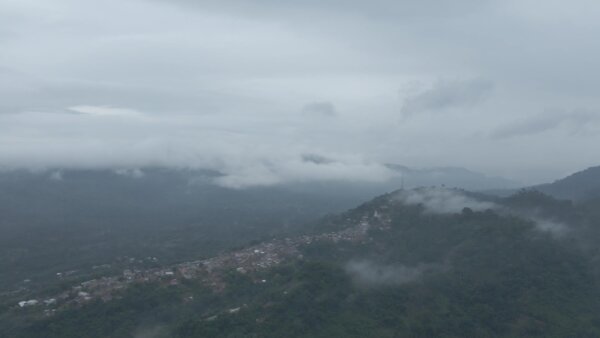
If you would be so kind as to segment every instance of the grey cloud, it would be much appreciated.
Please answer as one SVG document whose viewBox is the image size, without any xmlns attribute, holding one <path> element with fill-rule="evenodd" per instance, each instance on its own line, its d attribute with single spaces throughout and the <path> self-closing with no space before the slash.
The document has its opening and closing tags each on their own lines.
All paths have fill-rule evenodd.
<svg viewBox="0 0 600 338">
<path fill-rule="evenodd" d="M 122 168 L 117 173 L 136 177 L 142 174 L 136 168 L 147 166 L 158 166 L 211 169 L 224 174 L 215 179 L 215 183 L 229 188 L 241 188 L 282 183 L 331 180 L 383 182 L 395 175 L 387 167 L 351 153 L 327 151 L 317 155 L 311 145 L 302 146 L 281 137 L 277 131 L 280 127 L 274 122 L 266 123 L 245 119 L 243 114 L 228 115 L 235 124 L 216 115 L 187 115 L 175 114 L 170 116 L 146 114 L 130 109 L 111 107 L 80 106 L 71 108 L 80 114 L 25 113 L 0 115 L 0 162 L 4 167 L 47 168 L 65 167 L 86 168 Z"/>
<path fill-rule="evenodd" d="M 227 171 L 222 183 L 234 186 L 316 177 L 317 170 L 331 177 L 336 172 L 346 178 L 388 174 L 372 163 L 399 163 L 414 167 L 459 166 L 523 181 L 545 180 L 595 164 L 595 144 L 600 143 L 600 133 L 590 132 L 574 141 L 569 132 L 556 135 L 540 132 L 555 127 L 576 133 L 588 130 L 585 114 L 567 110 L 568 117 L 537 121 L 534 113 L 546 107 L 600 107 L 596 90 L 600 80 L 592 71 L 600 67 L 600 48 L 594 43 L 600 31 L 597 15 L 600 5 L 589 1 L 553 2 L 541 7 L 533 1 L 463 0 L 442 2 L 431 0 L 320 1 L 230 0 L 146 0 L 126 1 L 57 0 L 53 1 L 19 0 L 0 3 L 0 115 L 23 115 L 0 120 L 0 158 L 4 166 L 136 166 L 146 163 L 179 166 L 207 165 Z M 141 117 L 91 115 L 68 119 L 62 113 L 81 106 L 125 108 L 143 113 Z M 397 89 L 414 82 L 434 85 L 430 88 L 399 99 Z M 302 154 L 318 154 L 335 160 L 325 165 L 302 161 Z M 520 147 L 499 140 L 531 132 L 531 139 Z M 550 156 L 535 157 L 541 146 L 563 155 L 562 162 Z M 462 121 L 456 113 L 476 107 L 478 111 Z M 406 116 L 421 116 L 397 124 L 399 109 Z M 501 127 L 500 122 L 524 119 L 521 125 Z M 298 111 L 317 98 L 329 100 L 307 107 L 306 114 Z M 438 81 L 434 79 L 473 79 L 464 81 Z"/>
<path fill-rule="evenodd" d="M 306 154 L 302 154 L 302 159 L 304 162 L 308 162 L 316 164 L 330 164 L 334 162 L 333 160 L 318 154 L 310 153 Z"/>
<path fill-rule="evenodd" d="M 273 0 L 248 1 L 236 0 L 221 1 L 211 0 L 205 1 L 183 0 L 168 1 L 177 4 L 189 5 L 193 7 L 232 12 L 249 12 L 255 15 L 289 15 L 293 13 L 303 14 L 324 12 L 331 15 L 350 14 L 377 19 L 386 18 L 390 19 L 420 17 L 426 16 L 453 15 L 460 14 L 466 9 L 473 9 L 485 6 L 488 1 L 460 0 L 449 3 L 431 0 L 417 1 L 411 1 L 375 0 L 367 2 L 354 0 L 349 1 L 339 0 L 318 1 L 314 0 L 295 2 L 285 2 Z M 150 0 L 154 1 L 166 1 L 164 0 Z"/>
<path fill-rule="evenodd" d="M 507 125 L 498 128 L 491 134 L 493 138 L 500 139 L 505 139 L 514 137 L 538 134 L 564 126 L 572 133 L 576 133 L 592 123 L 597 122 L 600 118 L 600 114 L 589 111 L 582 110 L 570 111 L 572 112 L 556 111 L 547 111 L 541 114 L 519 120 Z"/>
<path fill-rule="evenodd" d="M 239 189 L 254 186 L 267 186 L 281 183 L 319 181 L 350 181 L 385 182 L 395 175 L 383 165 L 375 163 L 333 161 L 326 163 L 316 163 L 311 161 L 270 157 L 271 161 L 258 160 L 246 162 L 243 167 L 237 166 L 220 168 L 227 174 L 214 180 L 217 184 L 228 188 Z"/>
<path fill-rule="evenodd" d="M 407 97 L 404 102 L 400 112 L 405 116 L 409 116 L 420 113 L 427 112 L 435 112 L 447 109 L 468 107 L 480 102 L 490 93 L 493 87 L 492 82 L 480 79 L 465 81 L 440 81 L 436 83 L 429 89 L 417 94 Z"/>
<path fill-rule="evenodd" d="M 335 107 L 331 102 L 325 101 L 320 102 L 315 102 L 305 105 L 302 110 L 304 114 L 310 115 L 325 116 L 329 116 L 329 117 L 337 115 Z"/>
<path fill-rule="evenodd" d="M 183 88 L 175 90 L 171 87 L 134 85 L 119 83 L 107 83 L 91 81 L 71 80 L 41 80 L 23 73 L 9 72 L 0 76 L 0 92 L 4 94 L 3 99 L 0 103 L 0 113 L 16 113 L 30 111 L 64 112 L 67 107 L 82 105 L 99 106 L 107 105 L 131 107 L 153 113 L 176 112 L 189 112 L 212 113 L 218 112 L 228 109 L 252 108 L 256 107 L 260 100 L 218 91 Z"/>
</svg>

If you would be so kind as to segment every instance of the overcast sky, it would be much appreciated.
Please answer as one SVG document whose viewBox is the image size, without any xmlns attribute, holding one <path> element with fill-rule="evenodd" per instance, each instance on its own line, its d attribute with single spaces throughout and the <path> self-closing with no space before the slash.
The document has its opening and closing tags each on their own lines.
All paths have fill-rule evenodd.
<svg viewBox="0 0 600 338">
<path fill-rule="evenodd" d="M 0 167 L 108 167 L 129 168 L 150 165 L 190 166 L 217 169 L 226 174 L 224 185 L 239 186 L 319 179 L 385 180 L 390 174 L 380 163 L 397 163 L 412 167 L 459 166 L 528 183 L 543 182 L 600 163 L 600 39 L 600 1 L 467 0 L 439 1 L 427 0 L 317 0 L 297 1 L 259 0 L 52 0 L 0 0 Z"/>
</svg>

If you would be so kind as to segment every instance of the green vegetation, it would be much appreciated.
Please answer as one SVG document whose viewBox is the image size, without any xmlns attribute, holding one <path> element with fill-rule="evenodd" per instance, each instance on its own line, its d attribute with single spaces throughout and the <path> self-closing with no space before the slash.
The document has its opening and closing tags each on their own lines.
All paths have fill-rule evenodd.
<svg viewBox="0 0 600 338">
<path fill-rule="evenodd" d="M 161 265 L 212 256 L 223 250 L 299 230 L 302 225 L 313 222 L 327 213 L 343 211 L 371 195 L 362 189 L 340 189 L 333 195 L 320 187 L 302 190 L 291 187 L 253 188 L 238 190 L 226 189 L 209 183 L 218 173 L 203 171 L 145 168 L 143 176 L 134 177 L 109 170 L 62 170 L 60 179 L 52 178 L 52 172 L 35 173 L 24 171 L 0 172 L 0 272 L 0 292 L 15 290 L 20 287 L 41 290 L 57 283 L 56 273 L 73 272 L 71 282 L 80 279 L 90 279 L 94 273 L 118 273 L 128 266 L 131 258 L 136 259 L 136 265 L 148 266 L 147 257 L 156 257 Z M 112 269 L 91 270 L 93 266 L 100 266 L 110 264 Z M 24 279 L 32 280 L 27 285 L 22 283 Z"/>
<path fill-rule="evenodd" d="M 389 216 L 389 227 L 372 226 L 365 241 L 317 241 L 302 247 L 303 260 L 293 260 L 269 270 L 248 274 L 231 271 L 225 276 L 226 289 L 216 292 L 193 280 L 185 280 L 177 286 L 142 284 L 123 292 L 120 298 L 105 303 L 95 302 L 76 309 L 62 311 L 51 317 L 13 328 L 15 337 L 134 337 L 143 331 L 156 337 L 600 337 L 600 288 L 596 254 L 589 244 L 597 241 L 597 212 L 590 199 L 585 205 L 562 202 L 534 192 L 524 191 L 507 199 L 497 200 L 497 211 L 464 209 L 459 213 L 429 213 L 421 204 L 410 205 L 393 203 L 393 195 L 385 195 L 339 216 L 325 219 L 318 227 L 323 231 L 338 230 L 365 219 L 372 224 L 377 224 L 375 210 Z M 525 216 L 528 210 L 537 217 L 552 217 L 553 222 L 571 221 L 566 232 L 558 234 L 538 227 L 533 219 Z M 361 271 L 350 271 L 349 264 L 358 260 L 370 275 L 365 281 L 360 278 Z"/>
</svg>

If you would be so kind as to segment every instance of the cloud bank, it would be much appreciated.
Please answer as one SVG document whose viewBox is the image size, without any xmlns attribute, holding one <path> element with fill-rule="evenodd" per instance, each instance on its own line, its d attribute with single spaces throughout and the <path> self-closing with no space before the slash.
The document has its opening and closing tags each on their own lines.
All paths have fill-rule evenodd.
<svg viewBox="0 0 600 338">
<path fill-rule="evenodd" d="M 248 120 L 242 113 L 229 115 L 235 121 L 224 121 L 212 115 L 197 116 L 180 114 L 170 116 L 147 114 L 131 109 L 112 107 L 77 106 L 64 113 L 25 113 L 0 115 L 0 162 L 5 169 L 26 167 L 34 169 L 55 168 L 120 168 L 119 173 L 135 177 L 140 176 L 139 167 L 154 166 L 207 169 L 211 169 L 224 174 L 215 180 L 217 184 L 232 188 L 237 188 L 295 182 L 320 181 L 353 181 L 384 182 L 396 174 L 383 165 L 351 152 L 319 151 L 319 145 L 308 140 L 304 141 L 294 137 L 288 139 L 281 134 L 291 134 L 276 119 L 265 122 Z M 321 132 L 311 129 L 312 121 L 299 117 L 296 134 L 311 134 L 318 136 Z"/>
<path fill-rule="evenodd" d="M 600 79 L 593 70 L 600 68 L 600 48 L 595 42 L 600 32 L 600 3 L 586 0 L 545 2 L 544 6 L 530 0 L 391 1 L 275 1 L 107 0 L 100 2 L 88 0 L 7 0 L 0 2 L 0 166 L 110 166 L 116 163 L 133 166 L 147 163 L 194 166 L 200 163 L 215 163 L 214 167 L 244 167 L 235 159 L 253 159 L 244 171 L 236 169 L 227 184 L 237 185 L 248 172 L 266 182 L 296 177 L 285 169 L 303 153 L 320 153 L 361 172 L 375 168 L 368 163 L 396 163 L 413 167 L 458 166 L 530 183 L 545 182 L 597 163 L 596 144 L 600 143 L 600 126 L 591 113 L 600 110 Z M 330 167 L 327 172 L 340 172 L 338 167 Z"/>
<path fill-rule="evenodd" d="M 471 198 L 456 190 L 436 187 L 430 188 L 420 188 L 412 190 L 402 190 L 395 195 L 394 199 L 404 204 L 411 205 L 422 205 L 426 212 L 438 214 L 459 213 L 465 208 L 469 208 L 474 211 L 484 211 L 489 209 L 493 209 L 497 207 L 494 203 L 481 201 Z"/>
<path fill-rule="evenodd" d="M 303 107 L 303 113 L 311 115 L 332 116 L 338 115 L 337 114 L 335 107 L 331 102 L 324 101 L 320 102 L 315 102 L 308 104 Z"/>
</svg>

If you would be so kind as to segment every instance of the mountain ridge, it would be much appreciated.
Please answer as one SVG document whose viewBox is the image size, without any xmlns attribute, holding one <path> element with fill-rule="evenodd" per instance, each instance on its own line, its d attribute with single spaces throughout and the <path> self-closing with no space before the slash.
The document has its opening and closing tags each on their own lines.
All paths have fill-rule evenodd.
<svg viewBox="0 0 600 338">
<path fill-rule="evenodd" d="M 561 179 L 555 181 L 551 183 L 534 186 L 531 188 L 559 198 L 577 200 L 599 197 L 600 195 L 600 166 L 593 166 L 581 171 L 576 172 Z"/>
</svg>

